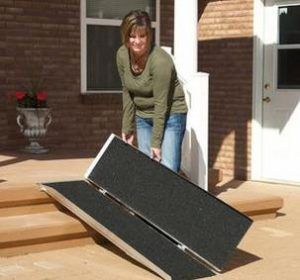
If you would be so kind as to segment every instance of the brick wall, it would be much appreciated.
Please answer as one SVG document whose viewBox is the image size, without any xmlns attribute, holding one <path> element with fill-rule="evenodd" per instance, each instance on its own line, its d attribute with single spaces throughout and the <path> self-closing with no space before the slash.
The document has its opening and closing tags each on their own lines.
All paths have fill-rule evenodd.
<svg viewBox="0 0 300 280">
<path fill-rule="evenodd" d="M 42 1 L 30 0 L 24 1 L 2 0 L 0 8 L 0 31 L 1 35 L 0 48 L 0 123 L 1 127 L 0 142 L 0 150 L 7 149 L 16 149 L 25 145 L 26 141 L 19 131 L 16 122 L 16 107 L 15 100 L 9 100 L 8 95 L 19 89 L 18 85 L 23 83 L 28 68 L 27 64 L 34 67 L 34 72 L 39 67 L 47 78 L 48 103 L 52 110 L 53 120 L 46 137 L 42 140 L 42 144 L 53 149 L 98 149 L 112 131 L 119 135 L 121 127 L 121 94 L 106 94 L 86 96 L 81 95 L 80 88 L 80 0 L 54 0 Z M 172 44 L 173 17 L 172 1 L 162 1 L 162 20 L 161 41 L 165 44 Z"/>
<path fill-rule="evenodd" d="M 0 149 L 9 149 L 24 146 L 25 140 L 18 130 L 16 123 L 15 103 L 8 101 L 6 94 L 16 90 L 24 77 L 24 66 L 28 57 L 35 64 L 42 62 L 44 71 L 48 79 L 47 90 L 49 94 L 49 105 L 52 109 L 53 121 L 42 144 L 54 149 L 98 149 L 111 132 L 119 134 L 121 121 L 121 96 L 112 94 L 85 96 L 80 95 L 80 0 L 24 1 L 2 0 L 0 8 L 0 65 L 0 123 L 1 127 L 0 142 Z M 245 179 L 249 174 L 250 154 L 252 71 L 252 0 L 229 0 L 217 1 L 199 0 L 199 70 L 210 72 L 210 106 L 209 161 L 210 167 L 222 169 L 226 175 Z M 173 0 L 161 0 L 161 45 L 173 46 Z"/>
<path fill-rule="evenodd" d="M 253 0 L 218 0 L 214 1 L 202 0 L 199 3 L 199 70 L 210 73 L 209 136 L 209 166 L 223 170 L 225 176 L 233 177 L 241 179 L 249 178 L 250 158 L 251 126 L 252 110 L 252 54 L 253 12 Z"/>
<path fill-rule="evenodd" d="M 0 17 L 1 38 L 0 49 L 0 59 L 1 63 L 0 78 L 1 83 L 0 87 L 1 103 L 1 130 L 4 135 L 0 137 L 0 149 L 15 148 L 24 146 L 25 140 L 18 130 L 15 119 L 16 115 L 14 102 L 8 102 L 5 95 L 18 89 L 18 84 L 24 82 L 28 62 L 35 67 L 42 67 L 44 75 L 48 78 L 46 84 L 48 95 L 49 105 L 52 109 L 53 121 L 49 128 L 47 135 L 41 142 L 52 149 L 78 148 L 83 149 L 97 149 L 111 132 L 119 133 L 121 120 L 121 96 L 110 94 L 94 96 L 82 96 L 80 92 L 80 0 L 17 1 L 1 0 Z"/>
</svg>

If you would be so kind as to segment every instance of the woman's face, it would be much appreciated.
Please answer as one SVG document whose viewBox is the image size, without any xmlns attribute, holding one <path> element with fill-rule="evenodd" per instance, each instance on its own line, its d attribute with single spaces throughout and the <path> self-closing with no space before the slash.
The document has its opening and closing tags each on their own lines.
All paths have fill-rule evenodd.
<svg viewBox="0 0 300 280">
<path fill-rule="evenodd" d="M 145 28 L 134 28 L 136 29 L 132 30 L 129 36 L 128 44 L 128 48 L 132 51 L 134 55 L 139 56 L 140 56 L 146 53 L 148 46 L 148 36 L 146 31 Z"/>
</svg>

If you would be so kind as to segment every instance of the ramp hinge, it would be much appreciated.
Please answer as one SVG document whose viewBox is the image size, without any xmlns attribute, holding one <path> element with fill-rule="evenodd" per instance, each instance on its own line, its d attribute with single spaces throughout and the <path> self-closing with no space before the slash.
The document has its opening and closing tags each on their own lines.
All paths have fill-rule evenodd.
<svg viewBox="0 0 300 280">
<path fill-rule="evenodd" d="M 186 246 L 182 244 L 178 244 L 177 246 L 180 250 L 184 251 L 188 248 Z"/>
<path fill-rule="evenodd" d="M 104 195 L 106 195 L 107 191 L 103 189 L 99 188 L 99 192 L 103 194 Z"/>
</svg>

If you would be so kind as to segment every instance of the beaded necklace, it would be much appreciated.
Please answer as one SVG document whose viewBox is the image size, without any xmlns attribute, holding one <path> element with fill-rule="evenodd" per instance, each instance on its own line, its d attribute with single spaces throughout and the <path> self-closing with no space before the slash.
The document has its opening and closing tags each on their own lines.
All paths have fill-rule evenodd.
<svg viewBox="0 0 300 280">
<path fill-rule="evenodd" d="M 138 74 L 142 73 L 145 68 L 145 66 L 147 62 L 149 52 L 148 51 L 144 53 L 146 54 L 141 55 L 140 57 L 136 58 L 135 57 L 132 53 L 131 51 L 130 54 L 130 62 L 132 71 L 136 74 Z"/>
</svg>

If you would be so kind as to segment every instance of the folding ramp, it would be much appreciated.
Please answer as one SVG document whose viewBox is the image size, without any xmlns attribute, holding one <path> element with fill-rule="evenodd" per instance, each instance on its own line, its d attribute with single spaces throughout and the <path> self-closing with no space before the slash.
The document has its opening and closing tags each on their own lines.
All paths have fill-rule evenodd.
<svg viewBox="0 0 300 280">
<path fill-rule="evenodd" d="M 165 279 L 195 279 L 214 275 L 214 273 L 223 269 L 226 262 L 252 223 L 250 219 L 179 175 L 153 160 L 112 134 L 107 141 L 85 174 L 86 180 L 79 181 L 48 183 L 43 184 L 45 190 L 67 208 L 129 255 L 154 271 Z"/>
</svg>

